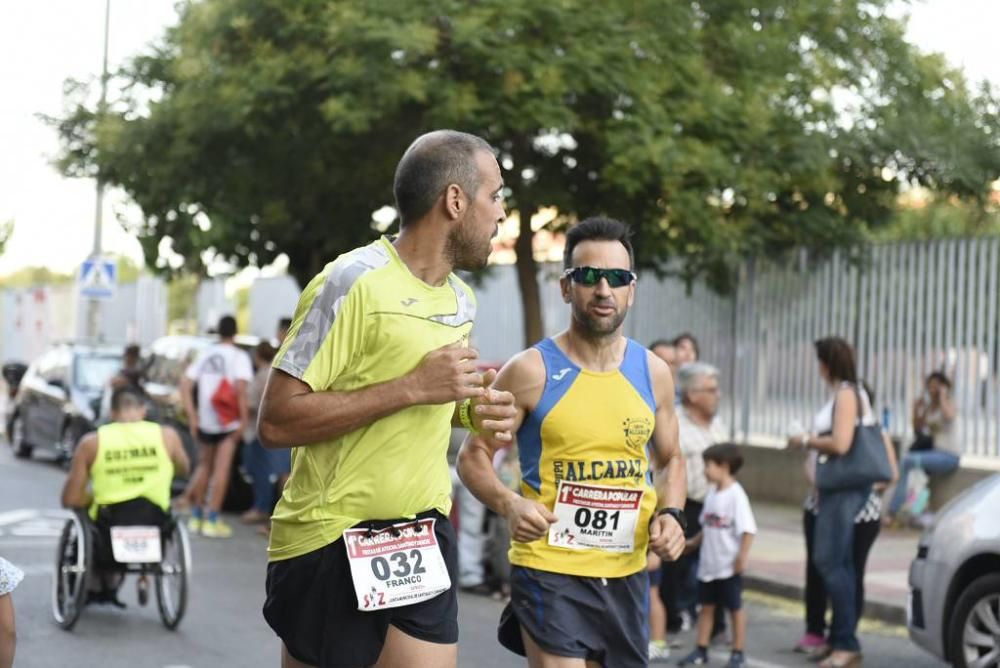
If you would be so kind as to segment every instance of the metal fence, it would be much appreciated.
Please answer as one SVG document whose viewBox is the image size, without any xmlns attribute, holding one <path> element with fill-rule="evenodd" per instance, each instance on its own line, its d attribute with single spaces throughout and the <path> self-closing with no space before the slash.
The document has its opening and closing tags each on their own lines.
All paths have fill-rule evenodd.
<svg viewBox="0 0 1000 668">
<path fill-rule="evenodd" d="M 875 388 L 875 404 L 892 434 L 906 440 L 911 439 L 910 410 L 923 388 L 923 378 L 932 371 L 942 370 L 952 379 L 959 412 L 958 435 L 967 454 L 1000 456 L 1000 391 L 998 373 L 1000 238 L 980 238 L 873 245 L 866 262 L 853 266 L 838 255 L 821 263 L 812 264 L 804 254 L 782 266 L 758 260 L 742 265 L 736 294 L 722 298 L 697 285 L 689 292 L 681 281 L 642 274 L 637 301 L 626 322 L 626 334 L 644 343 L 690 330 L 700 339 L 702 358 L 720 367 L 725 395 L 721 412 L 737 439 L 755 441 L 782 440 L 794 420 L 807 425 L 828 394 L 818 375 L 812 341 L 826 335 L 839 335 L 856 345 L 860 375 Z M 480 306 L 474 338 L 484 357 L 504 361 L 521 348 L 521 308 L 514 267 L 498 267 L 477 291 Z M 542 268 L 542 302 L 547 335 L 566 327 L 569 311 L 559 296 L 556 267 Z"/>
</svg>

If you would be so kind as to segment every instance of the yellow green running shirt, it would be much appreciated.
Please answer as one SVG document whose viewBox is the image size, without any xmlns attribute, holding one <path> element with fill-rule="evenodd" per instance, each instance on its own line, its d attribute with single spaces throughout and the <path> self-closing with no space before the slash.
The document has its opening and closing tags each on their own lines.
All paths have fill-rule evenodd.
<svg viewBox="0 0 1000 668">
<path fill-rule="evenodd" d="M 415 369 L 428 352 L 457 341 L 467 342 L 477 307 L 472 290 L 452 273 L 443 286 L 432 287 L 411 274 L 386 237 L 336 258 L 302 292 L 288 335 L 272 366 L 306 383 L 314 391 L 351 391 L 399 378 Z M 337 438 L 292 449 L 292 472 L 273 514 L 268 559 L 275 561 L 301 556 L 338 540 L 345 529 L 366 520 L 404 518 L 433 508 L 447 516 L 451 506 L 451 478 L 446 456 L 455 403 L 413 406 Z"/>
<path fill-rule="evenodd" d="M 645 347 L 629 338 L 623 361 L 617 370 L 606 372 L 589 371 L 574 364 L 551 338 L 535 344 L 544 361 L 546 377 L 544 390 L 535 409 L 528 413 L 516 436 L 521 470 L 520 490 L 524 497 L 538 501 L 557 514 L 556 501 L 569 499 L 559 492 L 560 481 L 573 485 L 592 501 L 604 497 L 606 503 L 597 502 L 588 510 L 569 511 L 569 516 L 585 519 L 584 527 L 577 526 L 577 539 L 598 536 L 611 536 L 618 520 L 626 518 L 625 506 L 634 505 L 635 532 L 629 532 L 633 548 L 615 551 L 594 547 L 572 549 L 561 545 L 551 534 L 530 543 L 513 542 L 509 554 L 511 564 L 557 573 L 587 577 L 624 577 L 645 569 L 649 522 L 656 508 L 657 494 L 652 482 L 650 450 L 656 407 Z M 615 503 L 623 497 L 632 497 L 642 496 L 631 504 Z M 599 516 L 594 507 L 608 507 Z"/>
<path fill-rule="evenodd" d="M 100 426 L 97 431 L 97 453 L 90 470 L 91 481 L 94 498 L 88 514 L 95 520 L 100 507 L 141 498 L 145 498 L 163 510 L 168 512 L 170 505 L 170 490 L 174 472 L 174 465 L 166 449 L 161 424 L 146 421 L 114 422 Z"/>
</svg>

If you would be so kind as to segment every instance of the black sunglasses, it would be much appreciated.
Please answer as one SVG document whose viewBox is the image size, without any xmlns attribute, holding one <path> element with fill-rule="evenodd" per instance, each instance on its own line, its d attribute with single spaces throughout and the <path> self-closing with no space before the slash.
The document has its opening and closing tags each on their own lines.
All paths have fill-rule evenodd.
<svg viewBox="0 0 1000 668">
<path fill-rule="evenodd" d="M 626 286 L 636 279 L 636 275 L 629 270 L 616 268 L 606 269 L 585 266 L 566 269 L 563 275 L 577 283 L 587 287 L 592 287 L 598 284 L 603 277 L 611 288 L 617 288 Z"/>
</svg>

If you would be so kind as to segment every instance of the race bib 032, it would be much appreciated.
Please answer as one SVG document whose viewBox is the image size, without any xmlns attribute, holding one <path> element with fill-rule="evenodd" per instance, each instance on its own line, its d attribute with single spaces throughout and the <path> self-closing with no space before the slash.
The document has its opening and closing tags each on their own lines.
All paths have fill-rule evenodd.
<svg viewBox="0 0 1000 668">
<path fill-rule="evenodd" d="M 369 611 L 409 605 L 435 597 L 451 587 L 450 577 L 434 531 L 436 519 L 430 518 L 400 523 L 375 531 L 363 528 L 349 529 L 343 535 L 359 610 Z"/>
</svg>

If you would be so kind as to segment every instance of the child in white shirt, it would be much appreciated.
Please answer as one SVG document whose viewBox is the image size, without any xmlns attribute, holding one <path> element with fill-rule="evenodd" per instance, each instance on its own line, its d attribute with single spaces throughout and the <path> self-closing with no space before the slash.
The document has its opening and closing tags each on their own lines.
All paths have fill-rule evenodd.
<svg viewBox="0 0 1000 668">
<path fill-rule="evenodd" d="M 745 664 L 744 649 L 746 633 L 746 615 L 742 607 L 742 574 L 746 567 L 750 547 L 757 528 L 747 494 L 734 476 L 742 466 L 743 458 L 738 446 L 727 442 L 708 447 L 703 454 L 706 478 L 712 485 L 706 497 L 701 515 L 702 531 L 688 542 L 689 548 L 701 547 L 698 569 L 700 613 L 698 621 L 697 648 L 682 661 L 680 665 L 704 665 L 708 658 L 707 650 L 716 606 L 721 606 L 730 611 L 733 629 L 732 654 L 726 668 L 742 668 Z"/>
</svg>

